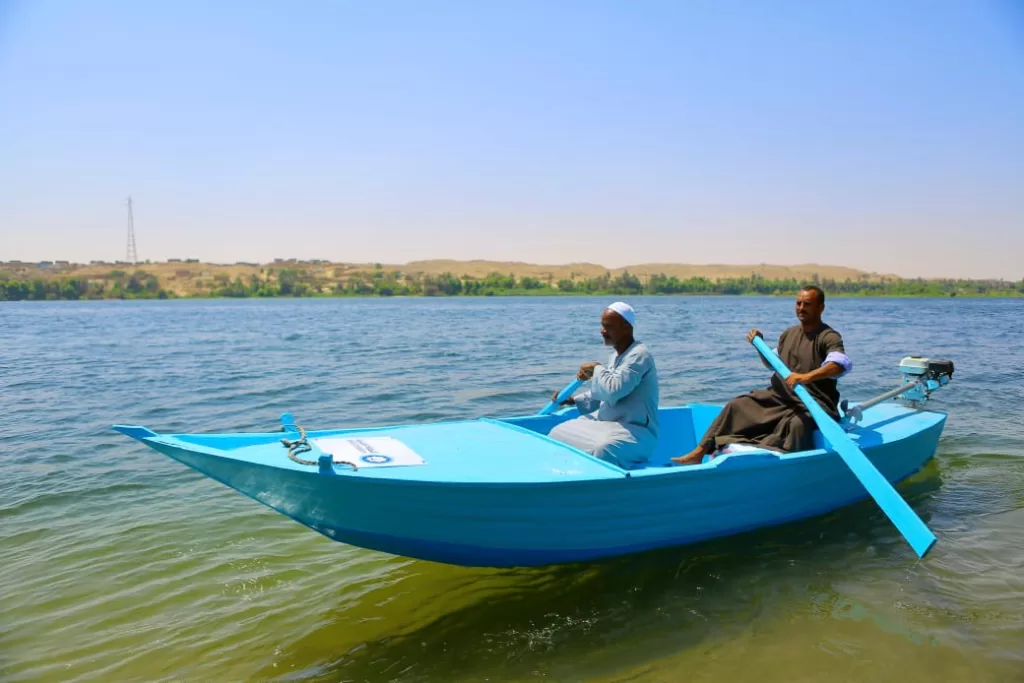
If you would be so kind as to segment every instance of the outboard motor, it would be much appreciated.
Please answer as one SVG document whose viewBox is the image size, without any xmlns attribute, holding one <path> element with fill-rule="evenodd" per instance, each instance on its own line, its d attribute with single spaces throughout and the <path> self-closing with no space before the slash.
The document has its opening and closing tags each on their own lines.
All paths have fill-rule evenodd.
<svg viewBox="0 0 1024 683">
<path fill-rule="evenodd" d="M 947 384 L 951 380 L 954 370 L 954 363 L 950 360 L 933 360 L 917 356 L 908 356 L 900 362 L 900 370 L 903 382 L 915 385 L 902 394 L 903 399 L 913 406 L 927 400 L 930 393 Z"/>
<path fill-rule="evenodd" d="M 899 387 L 862 403 L 852 408 L 848 408 L 848 400 L 841 401 L 841 407 L 845 415 L 843 421 L 847 428 L 851 427 L 862 419 L 864 410 L 891 398 L 900 398 L 910 407 L 915 408 L 927 401 L 932 392 L 948 384 L 954 374 L 954 361 L 941 359 L 931 359 L 919 356 L 907 356 L 900 361 L 899 368 L 903 384 Z"/>
</svg>

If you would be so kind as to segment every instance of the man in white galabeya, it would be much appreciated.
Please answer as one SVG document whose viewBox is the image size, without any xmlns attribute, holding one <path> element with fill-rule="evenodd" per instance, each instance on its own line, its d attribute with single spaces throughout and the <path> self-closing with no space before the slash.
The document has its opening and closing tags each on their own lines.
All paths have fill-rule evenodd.
<svg viewBox="0 0 1024 683">
<path fill-rule="evenodd" d="M 625 302 L 615 302 L 604 310 L 601 317 L 601 334 L 606 344 L 615 348 L 607 365 L 596 362 L 582 363 L 577 378 L 590 381 L 589 390 L 563 401 L 563 405 L 575 405 L 580 413 L 580 417 L 561 423 L 551 430 L 548 436 L 626 469 L 634 469 L 645 466 L 656 448 L 659 432 L 658 409 L 659 394 L 658 379 L 654 359 L 645 345 L 634 338 L 635 310 Z"/>
</svg>

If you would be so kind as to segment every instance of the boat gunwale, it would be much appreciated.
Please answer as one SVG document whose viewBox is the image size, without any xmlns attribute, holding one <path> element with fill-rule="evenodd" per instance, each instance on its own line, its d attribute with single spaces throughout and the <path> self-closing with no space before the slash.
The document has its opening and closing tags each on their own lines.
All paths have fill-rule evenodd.
<svg viewBox="0 0 1024 683">
<path fill-rule="evenodd" d="M 236 438 L 268 437 L 267 446 L 275 439 L 295 432 L 207 433 L 188 433 L 160 434 L 141 426 L 117 425 L 113 428 L 142 429 L 151 435 L 133 437 L 148 445 L 158 444 L 171 448 L 261 468 L 294 472 L 303 475 L 352 477 L 364 482 L 406 486 L 470 487 L 512 488 L 521 487 L 571 487 L 610 483 L 625 479 L 661 481 L 686 476 L 710 475 L 718 472 L 726 474 L 738 471 L 799 464 L 826 457 L 841 457 L 835 450 L 825 447 L 791 453 L 760 451 L 722 454 L 706 462 L 685 466 L 653 465 L 633 470 L 626 470 L 538 432 L 504 420 L 534 417 L 527 415 L 508 418 L 481 418 L 451 421 L 444 424 L 473 423 L 482 421 L 519 432 L 556 445 L 590 461 L 600 464 L 621 477 L 607 478 L 588 476 L 572 479 L 540 479 L 528 481 L 462 481 L 442 479 L 395 478 L 384 475 L 367 476 L 362 472 L 338 465 L 331 474 L 322 474 L 315 465 L 302 465 L 286 459 L 279 464 L 257 462 L 232 455 L 232 449 L 222 449 L 198 444 L 179 438 L 192 436 Z M 921 414 L 934 415 L 936 419 L 925 427 L 904 433 L 889 441 L 863 446 L 864 453 L 868 455 L 875 449 L 901 443 L 936 428 L 941 428 L 948 416 L 945 412 L 925 409 L 908 409 L 896 419 Z M 391 426 L 306 431 L 308 439 L 347 433 L 379 432 L 395 429 Z M 716 404 L 685 404 L 679 408 Z"/>
</svg>

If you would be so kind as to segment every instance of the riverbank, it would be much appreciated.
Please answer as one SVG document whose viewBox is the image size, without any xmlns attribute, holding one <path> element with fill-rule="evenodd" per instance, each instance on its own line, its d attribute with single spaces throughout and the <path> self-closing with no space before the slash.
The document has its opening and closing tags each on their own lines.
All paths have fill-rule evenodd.
<svg viewBox="0 0 1024 683">
<path fill-rule="evenodd" d="M 830 278 L 770 279 L 758 276 L 713 279 L 702 277 L 683 279 L 658 273 L 642 278 L 627 272 L 614 277 L 606 274 L 590 278 L 546 282 L 530 276 L 492 274 L 482 278 L 446 273 L 435 275 L 378 270 L 367 274 L 351 275 L 342 280 L 306 270 L 266 268 L 244 279 L 237 275 L 233 281 L 226 274 L 200 275 L 200 280 L 190 280 L 186 286 L 142 269 L 129 273 L 120 269 L 88 277 L 14 278 L 8 273 L 0 273 L 0 301 L 14 301 L 189 298 L 196 299 L 241 298 L 371 297 L 564 296 L 702 296 L 733 295 L 794 296 L 804 284 L 820 285 L 829 297 L 875 297 L 980 298 L 1024 296 L 1024 282 L 999 281 L 896 279 L 838 281 Z"/>
<path fill-rule="evenodd" d="M 336 263 L 321 261 L 278 260 L 273 263 L 210 264 L 190 259 L 157 263 L 131 264 L 44 262 L 36 263 L 0 262 L 0 300 L 33 300 L 286 297 L 499 296 L 554 296 L 577 295 L 618 296 L 661 295 L 793 295 L 805 284 L 818 284 L 830 296 L 999 297 L 1024 295 L 1024 282 L 992 280 L 906 278 L 836 266 L 812 264 L 785 266 L 762 264 L 745 266 L 725 265 L 645 264 L 612 270 L 597 264 L 540 265 L 516 262 L 470 261 L 422 261 L 399 265 Z"/>
</svg>

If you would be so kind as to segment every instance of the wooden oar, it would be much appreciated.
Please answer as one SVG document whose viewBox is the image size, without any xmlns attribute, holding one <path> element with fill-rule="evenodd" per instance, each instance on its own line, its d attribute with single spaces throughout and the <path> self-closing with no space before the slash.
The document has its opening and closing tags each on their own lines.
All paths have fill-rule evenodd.
<svg viewBox="0 0 1024 683">
<path fill-rule="evenodd" d="M 583 380 L 575 379 L 558 393 L 556 400 L 550 402 L 536 414 L 541 415 L 549 414 L 558 408 L 559 405 L 568 398 L 584 383 Z"/>
<path fill-rule="evenodd" d="M 794 390 L 812 416 L 823 436 L 840 456 L 872 497 L 903 535 L 919 557 L 923 557 L 936 540 L 935 536 L 842 428 L 823 409 L 804 386 L 798 384 Z M 791 372 L 778 355 L 774 353 L 760 336 L 755 336 L 751 342 L 784 381 Z"/>
</svg>

